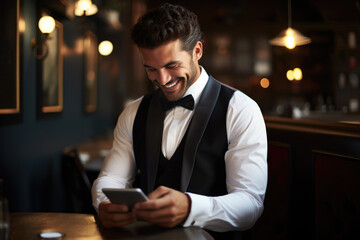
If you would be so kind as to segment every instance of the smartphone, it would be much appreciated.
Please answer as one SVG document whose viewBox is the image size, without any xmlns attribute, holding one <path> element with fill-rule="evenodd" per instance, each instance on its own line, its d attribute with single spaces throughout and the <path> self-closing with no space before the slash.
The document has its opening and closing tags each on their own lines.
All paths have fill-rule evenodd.
<svg viewBox="0 0 360 240">
<path fill-rule="evenodd" d="M 103 188 L 102 190 L 103 192 L 109 199 L 112 203 L 123 204 L 127 205 L 130 209 L 134 206 L 135 203 L 143 201 L 147 201 L 148 199 L 147 197 L 140 188 L 127 188 L 123 189 L 115 188 Z"/>
</svg>

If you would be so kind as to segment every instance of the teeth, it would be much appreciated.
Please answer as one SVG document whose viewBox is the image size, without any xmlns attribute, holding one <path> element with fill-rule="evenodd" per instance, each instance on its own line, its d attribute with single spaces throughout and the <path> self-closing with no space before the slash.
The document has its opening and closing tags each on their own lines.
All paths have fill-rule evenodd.
<svg viewBox="0 0 360 240">
<path fill-rule="evenodd" d="M 177 81 L 173 83 L 168 85 L 165 85 L 166 88 L 170 88 L 176 85 L 177 83 Z"/>
</svg>

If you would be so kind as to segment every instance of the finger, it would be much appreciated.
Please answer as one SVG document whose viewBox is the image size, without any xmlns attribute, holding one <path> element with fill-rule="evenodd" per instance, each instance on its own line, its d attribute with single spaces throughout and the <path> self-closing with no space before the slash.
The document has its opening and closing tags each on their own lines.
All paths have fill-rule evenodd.
<svg viewBox="0 0 360 240">
<path fill-rule="evenodd" d="M 129 209 L 127 205 L 121 204 L 109 204 L 111 205 L 107 205 L 106 211 L 109 212 L 116 213 L 116 212 L 120 213 L 124 213 L 129 212 Z"/>
<path fill-rule="evenodd" d="M 178 225 L 181 221 L 182 223 L 182 218 L 178 215 L 176 213 L 174 209 L 168 208 L 159 210 L 155 211 L 139 211 L 135 213 L 137 218 L 151 223 L 165 227 L 172 227 Z"/>
<path fill-rule="evenodd" d="M 174 200 L 170 197 L 167 195 L 166 195 L 161 198 L 150 200 L 143 202 L 139 202 L 134 205 L 134 210 L 155 210 L 167 207 L 175 204 L 175 200 Z"/>
<path fill-rule="evenodd" d="M 103 225 L 107 227 L 112 227 L 123 226 L 131 223 L 135 221 L 136 219 L 133 213 L 129 212 L 130 213 L 110 213 L 112 214 L 106 213 L 99 213 L 99 217 Z"/>
<path fill-rule="evenodd" d="M 108 201 L 104 202 L 101 202 L 99 205 L 99 213 L 100 211 L 111 212 L 118 212 L 122 213 L 125 212 L 129 212 L 129 209 L 127 205 L 121 204 L 115 204 Z"/>
<path fill-rule="evenodd" d="M 104 202 L 99 205 L 99 220 L 100 218 L 102 224 L 106 227 L 114 227 L 126 225 L 131 223 L 135 221 L 135 217 L 132 212 L 129 212 L 129 208 L 125 205 L 117 204 L 113 204 L 109 202 Z"/>
<path fill-rule="evenodd" d="M 151 193 L 148 195 L 149 201 L 141 202 L 137 203 L 134 207 L 136 209 L 156 209 L 168 206 L 176 203 L 172 201 L 173 200 L 168 198 L 168 196 L 172 196 L 178 191 L 173 190 L 173 189 L 162 186 L 160 186 Z"/>
<path fill-rule="evenodd" d="M 148 195 L 148 198 L 151 199 L 156 199 L 160 198 L 169 193 L 172 189 L 169 188 L 164 186 L 158 186 L 160 187 L 156 188 L 153 192 Z"/>
<path fill-rule="evenodd" d="M 135 218 L 134 214 L 130 213 L 126 213 L 124 214 L 110 214 L 107 218 L 107 220 L 112 222 L 117 225 L 123 225 L 129 222 L 131 222 L 135 220 Z"/>
<path fill-rule="evenodd" d="M 134 208 L 134 212 L 137 218 L 162 226 L 166 226 L 171 227 L 175 226 L 182 222 L 188 217 L 189 211 L 190 200 L 186 194 L 170 189 L 168 193 L 161 198 L 153 200 L 148 201 L 144 203 L 138 205 Z"/>
<path fill-rule="evenodd" d="M 168 208 L 160 208 L 162 209 L 148 210 L 139 209 L 134 210 L 134 214 L 136 215 L 136 218 L 144 220 L 153 220 L 157 219 L 162 218 L 172 217 L 176 215 L 176 211 L 174 209 Z"/>
</svg>

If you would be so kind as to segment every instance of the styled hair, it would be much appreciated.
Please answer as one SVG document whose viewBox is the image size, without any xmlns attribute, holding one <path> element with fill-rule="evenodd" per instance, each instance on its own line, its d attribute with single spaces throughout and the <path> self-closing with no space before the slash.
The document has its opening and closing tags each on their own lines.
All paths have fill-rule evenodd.
<svg viewBox="0 0 360 240">
<path fill-rule="evenodd" d="M 198 41 L 202 41 L 202 36 L 197 16 L 192 12 L 180 6 L 167 3 L 144 14 L 133 27 L 131 36 L 133 41 L 138 47 L 152 49 L 157 47 L 165 43 L 179 39 L 182 41 L 182 48 L 186 51 L 191 52 Z"/>
</svg>

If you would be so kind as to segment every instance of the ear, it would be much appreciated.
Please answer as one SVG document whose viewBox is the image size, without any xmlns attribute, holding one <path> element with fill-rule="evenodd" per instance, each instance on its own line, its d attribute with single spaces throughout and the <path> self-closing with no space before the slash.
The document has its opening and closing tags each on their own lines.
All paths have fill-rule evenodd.
<svg viewBox="0 0 360 240">
<path fill-rule="evenodd" d="M 193 52 L 193 59 L 197 61 L 201 59 L 203 52 L 203 46 L 202 42 L 198 41 L 194 47 Z"/>
</svg>

